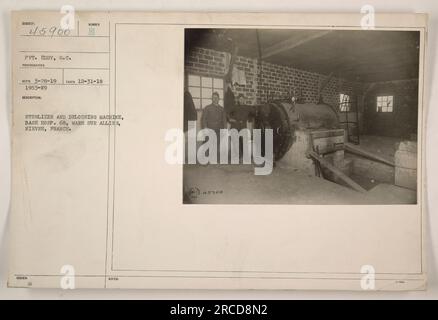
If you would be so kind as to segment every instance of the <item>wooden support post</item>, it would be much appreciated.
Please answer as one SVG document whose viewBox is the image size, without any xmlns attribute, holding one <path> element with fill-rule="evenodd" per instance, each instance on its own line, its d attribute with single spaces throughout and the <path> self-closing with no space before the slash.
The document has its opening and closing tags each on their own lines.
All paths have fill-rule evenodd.
<svg viewBox="0 0 438 320">
<path fill-rule="evenodd" d="M 356 146 L 349 143 L 345 143 L 344 146 L 345 151 L 362 156 L 378 162 L 380 162 L 390 166 L 395 167 L 395 163 L 381 157 L 368 151 L 366 151 Z"/>
</svg>

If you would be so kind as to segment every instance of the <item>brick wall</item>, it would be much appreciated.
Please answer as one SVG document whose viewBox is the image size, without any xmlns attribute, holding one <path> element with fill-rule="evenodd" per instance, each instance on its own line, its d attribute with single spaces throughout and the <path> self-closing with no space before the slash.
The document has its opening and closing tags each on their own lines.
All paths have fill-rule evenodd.
<svg viewBox="0 0 438 320">
<path fill-rule="evenodd" d="M 262 63 L 262 78 L 259 84 L 259 67 L 257 59 L 238 56 L 234 65 L 240 70 L 244 70 L 246 79 L 246 85 L 235 85 L 235 95 L 242 93 L 244 96 L 247 104 L 253 104 L 262 103 L 266 101 L 269 95 L 269 99 L 277 99 L 288 98 L 290 91 L 294 88 L 300 95 L 301 101 L 305 103 L 316 103 L 318 100 L 318 90 L 320 83 L 326 80 L 327 76 L 311 72 L 265 62 Z M 225 53 L 209 49 L 201 48 L 193 48 L 185 58 L 185 72 L 216 77 L 223 77 L 225 73 Z M 322 95 L 324 102 L 336 107 L 339 102 L 339 93 L 347 94 L 351 96 L 361 93 L 361 84 L 349 82 L 345 80 L 337 78 L 332 78 L 323 91 Z"/>
<path fill-rule="evenodd" d="M 205 49 L 196 47 L 191 49 L 189 53 L 185 57 L 185 68 L 186 72 L 190 72 L 201 75 L 219 77 L 223 77 L 225 70 L 225 53 L 213 50 Z"/>
<path fill-rule="evenodd" d="M 333 106 L 338 107 L 340 93 L 348 94 L 352 97 L 357 97 L 359 114 L 359 127 L 361 133 L 388 136 L 406 136 L 416 131 L 418 104 L 418 80 L 384 82 L 369 84 L 348 81 L 343 79 L 333 77 L 326 86 L 322 93 L 323 101 Z M 320 83 L 326 80 L 327 76 L 320 74 L 265 62 L 262 63 L 262 78 L 259 84 L 258 60 L 246 57 L 238 56 L 235 63 L 237 69 L 245 71 L 247 85 L 235 85 L 235 96 L 241 93 L 245 96 L 246 104 L 252 105 L 265 102 L 269 93 L 270 99 L 279 99 L 288 97 L 290 90 L 294 88 L 301 93 L 301 101 L 307 103 L 316 103 L 318 98 L 318 88 Z M 223 77 L 225 73 L 226 53 L 204 48 L 192 48 L 185 58 L 185 69 L 186 73 L 218 77 Z M 391 94 L 395 96 L 394 109 L 393 114 L 376 114 L 375 109 L 375 98 L 377 94 Z M 356 121 L 356 113 L 351 111 L 348 115 L 349 121 Z M 340 113 L 340 121 L 345 121 L 346 113 Z"/>
</svg>

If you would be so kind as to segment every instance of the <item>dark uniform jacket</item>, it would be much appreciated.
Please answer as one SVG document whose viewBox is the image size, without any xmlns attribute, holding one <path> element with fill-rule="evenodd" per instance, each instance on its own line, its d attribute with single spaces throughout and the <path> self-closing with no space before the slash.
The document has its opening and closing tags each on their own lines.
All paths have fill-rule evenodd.
<svg viewBox="0 0 438 320">
<path fill-rule="evenodd" d="M 250 111 L 248 107 L 244 105 L 238 105 L 236 106 L 235 106 L 234 110 L 230 112 L 229 117 L 229 121 L 231 125 L 232 126 L 230 127 L 235 129 L 240 130 L 247 127 L 247 120 L 249 120 L 249 111 Z"/>
<path fill-rule="evenodd" d="M 224 109 L 220 105 L 216 105 L 210 104 L 204 108 L 202 115 L 201 123 L 201 127 L 204 128 L 208 128 L 217 131 L 226 128 L 226 115 Z"/>
<path fill-rule="evenodd" d="M 234 110 L 235 106 L 235 98 L 234 94 L 230 88 L 227 88 L 225 93 L 224 100 L 224 108 L 227 115 L 228 115 Z"/>
<path fill-rule="evenodd" d="M 197 119 L 197 112 L 191 95 L 190 92 L 186 91 L 184 93 L 184 131 L 188 131 L 188 121 L 196 121 Z"/>
</svg>

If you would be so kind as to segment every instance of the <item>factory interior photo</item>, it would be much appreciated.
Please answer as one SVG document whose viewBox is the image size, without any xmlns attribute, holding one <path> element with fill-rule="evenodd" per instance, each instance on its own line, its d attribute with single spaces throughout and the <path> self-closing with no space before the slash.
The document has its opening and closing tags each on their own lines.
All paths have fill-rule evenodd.
<svg viewBox="0 0 438 320">
<path fill-rule="evenodd" d="M 184 163 L 183 168 L 183 204 L 309 204 L 314 205 L 335 204 L 416 204 L 418 187 L 417 166 L 421 166 L 420 129 L 422 108 L 418 106 L 422 90 L 419 85 L 420 71 L 420 35 L 419 31 L 380 30 L 288 29 L 212 29 L 190 28 L 185 30 L 184 91 L 184 128 L 187 137 L 188 123 L 196 123 L 196 133 L 205 128 L 218 132 L 222 129 L 248 130 L 250 139 L 237 138 L 238 148 L 242 153 L 248 144 L 255 143 L 253 129 L 273 129 L 273 146 L 272 173 L 261 175 L 254 174 L 257 163 L 245 161 L 240 157 L 237 163 Z M 203 141 L 197 136 L 196 148 L 201 148 Z M 266 152 L 265 147 L 260 145 L 261 152 Z"/>
</svg>

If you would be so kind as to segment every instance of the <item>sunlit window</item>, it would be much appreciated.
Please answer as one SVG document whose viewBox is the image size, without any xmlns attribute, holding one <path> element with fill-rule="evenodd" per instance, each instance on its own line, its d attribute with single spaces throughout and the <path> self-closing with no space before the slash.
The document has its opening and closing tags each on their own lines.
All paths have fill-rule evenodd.
<svg viewBox="0 0 438 320">
<path fill-rule="evenodd" d="M 212 103 L 212 96 L 213 92 L 218 92 L 220 99 L 219 104 L 223 107 L 224 84 L 224 80 L 220 78 L 209 77 L 190 74 L 188 76 L 188 89 L 192 96 L 194 104 L 197 109 L 203 109 L 208 105 Z"/>
<path fill-rule="evenodd" d="M 377 107 L 376 111 L 379 112 L 393 112 L 393 96 L 378 96 L 377 99 Z"/>
<path fill-rule="evenodd" d="M 340 96 L 339 107 L 341 112 L 346 112 L 350 111 L 350 107 L 351 105 L 350 100 L 350 96 L 346 94 L 341 93 Z"/>
</svg>

